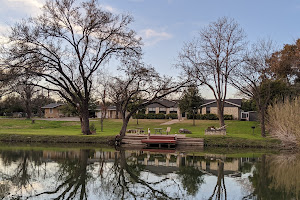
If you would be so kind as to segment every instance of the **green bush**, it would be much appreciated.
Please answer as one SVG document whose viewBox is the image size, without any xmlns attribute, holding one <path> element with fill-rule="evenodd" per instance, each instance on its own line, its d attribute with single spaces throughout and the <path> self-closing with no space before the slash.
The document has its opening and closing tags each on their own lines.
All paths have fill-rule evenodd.
<svg viewBox="0 0 300 200">
<path fill-rule="evenodd" d="M 149 119 L 156 119 L 156 114 L 154 113 L 150 113 L 146 115 L 146 118 Z"/>
<path fill-rule="evenodd" d="M 196 114 L 195 117 L 195 119 L 206 120 L 218 120 L 218 116 L 215 114 Z M 193 119 L 193 115 L 188 115 L 187 118 L 189 119 Z"/>
<path fill-rule="evenodd" d="M 165 119 L 166 117 L 166 115 L 162 113 L 158 113 L 157 115 L 156 113 L 156 119 Z"/>
<path fill-rule="evenodd" d="M 178 119 L 178 115 L 175 113 L 171 113 L 166 115 L 166 119 Z"/>
<path fill-rule="evenodd" d="M 204 114 L 206 115 L 206 119 L 209 120 L 218 120 L 218 116 L 215 114 Z"/>
<path fill-rule="evenodd" d="M 231 115 L 224 115 L 224 120 L 233 120 L 233 116 Z"/>
<path fill-rule="evenodd" d="M 89 126 L 91 132 L 96 132 L 96 128 L 94 123 L 90 124 L 90 128 Z"/>
<path fill-rule="evenodd" d="M 146 114 L 142 113 L 137 113 L 139 114 L 134 114 L 133 117 L 134 119 L 138 118 L 139 119 L 146 119 L 146 117 L 147 119 Z"/>
</svg>

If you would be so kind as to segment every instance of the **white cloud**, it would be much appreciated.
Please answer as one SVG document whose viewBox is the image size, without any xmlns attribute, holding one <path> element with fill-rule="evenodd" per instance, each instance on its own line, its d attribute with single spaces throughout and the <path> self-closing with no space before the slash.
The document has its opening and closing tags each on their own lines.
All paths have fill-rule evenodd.
<svg viewBox="0 0 300 200">
<path fill-rule="evenodd" d="M 43 1 L 41 0 L 7 0 L 8 2 L 15 3 L 20 3 L 30 6 L 40 8 L 43 6 Z"/>
<path fill-rule="evenodd" d="M 14 16 L 15 19 L 16 17 L 17 16 L 21 16 L 23 17 L 25 15 L 35 16 L 41 13 L 41 9 L 43 6 L 45 2 L 45 0 L 0 0 L 0 6 L 1 4 L 0 11 L 1 13 L 9 18 L 9 16 L 15 15 Z"/>
<path fill-rule="evenodd" d="M 171 39 L 173 36 L 170 34 L 166 32 L 162 31 L 156 31 L 152 29 L 145 29 L 139 32 L 141 33 L 139 35 L 142 37 L 144 41 L 146 46 L 151 46 L 157 44 L 159 41 Z"/>
<path fill-rule="evenodd" d="M 119 13 L 119 10 L 109 5 L 100 4 L 100 5 L 103 9 L 112 13 L 117 14 Z"/>
<path fill-rule="evenodd" d="M 0 24 L 0 44 L 2 44 L 8 42 L 8 37 L 6 36 L 10 28 L 9 26 Z"/>
</svg>

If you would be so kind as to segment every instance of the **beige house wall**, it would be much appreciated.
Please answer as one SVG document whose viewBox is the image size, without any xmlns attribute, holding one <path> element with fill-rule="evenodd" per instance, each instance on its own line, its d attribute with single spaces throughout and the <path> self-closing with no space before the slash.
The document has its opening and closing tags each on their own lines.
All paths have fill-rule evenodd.
<svg viewBox="0 0 300 200">
<path fill-rule="evenodd" d="M 233 119 L 238 120 L 240 119 L 240 108 L 236 107 L 224 107 L 224 114 L 227 115 L 232 115 L 233 117 Z M 215 114 L 218 115 L 218 112 L 217 107 L 210 107 L 210 112 L 211 114 Z M 202 114 L 206 114 L 206 107 L 203 107 L 202 110 Z"/>
<path fill-rule="evenodd" d="M 166 108 L 166 114 L 170 114 L 170 108 Z"/>
<path fill-rule="evenodd" d="M 114 110 L 109 110 L 107 111 L 106 112 L 106 116 L 104 117 L 112 119 L 116 119 L 116 111 Z M 101 111 L 97 112 L 96 113 L 97 118 L 101 118 Z"/>
<path fill-rule="evenodd" d="M 240 109 L 237 107 L 225 107 L 224 110 L 224 114 L 227 115 L 232 115 L 233 117 L 233 119 L 238 120 L 240 119 Z"/>
<path fill-rule="evenodd" d="M 217 107 L 210 107 L 210 112 L 211 114 L 215 114 L 218 115 L 218 111 Z"/>
<path fill-rule="evenodd" d="M 159 112 L 159 107 L 156 107 L 155 110 L 155 114 L 158 114 Z"/>
<path fill-rule="evenodd" d="M 45 118 L 58 118 L 62 116 L 62 113 L 61 113 L 59 108 L 53 108 L 51 113 L 50 110 L 52 109 L 48 108 L 45 108 Z"/>
</svg>

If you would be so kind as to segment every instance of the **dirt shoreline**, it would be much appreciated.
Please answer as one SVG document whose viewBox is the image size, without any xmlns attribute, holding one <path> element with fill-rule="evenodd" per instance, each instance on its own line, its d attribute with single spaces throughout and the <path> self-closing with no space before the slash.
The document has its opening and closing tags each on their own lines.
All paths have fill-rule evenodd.
<svg viewBox="0 0 300 200">
<path fill-rule="evenodd" d="M 11 134 L 0 134 L 0 141 L 8 143 L 14 142 L 31 143 L 46 143 L 53 144 L 58 143 L 62 144 L 64 143 L 69 144 L 73 143 L 74 144 L 102 144 L 114 146 L 115 142 L 115 136 L 92 136 L 94 135 L 88 136 L 65 136 L 55 135 L 57 136 L 49 135 L 33 135 Z M 233 138 L 220 138 L 204 138 L 204 147 L 219 147 L 242 148 L 255 148 L 280 149 L 280 143 L 276 142 L 267 141 L 253 140 Z"/>
</svg>

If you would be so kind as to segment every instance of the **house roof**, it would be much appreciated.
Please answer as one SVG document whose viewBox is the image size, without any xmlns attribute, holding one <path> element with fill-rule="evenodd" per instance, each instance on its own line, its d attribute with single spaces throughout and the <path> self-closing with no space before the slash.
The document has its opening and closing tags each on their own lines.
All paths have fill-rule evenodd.
<svg viewBox="0 0 300 200">
<path fill-rule="evenodd" d="M 107 110 L 116 110 L 116 106 L 109 106 L 108 105 Z M 102 110 L 100 105 L 98 105 L 95 110 L 101 111 Z"/>
<path fill-rule="evenodd" d="M 54 108 L 64 105 L 64 104 L 51 103 L 47 105 L 46 105 L 40 108 L 45 109 L 50 108 Z"/>
<path fill-rule="evenodd" d="M 175 101 L 164 99 L 158 99 L 160 100 L 156 100 L 155 102 L 152 102 L 154 103 L 147 106 L 147 107 L 151 108 L 158 107 L 166 107 L 164 108 L 178 107 L 178 103 Z"/>
<path fill-rule="evenodd" d="M 225 99 L 225 103 L 229 104 L 229 105 L 237 107 L 241 107 L 242 101 L 242 99 Z M 204 104 L 201 105 L 201 107 L 202 107 L 216 103 L 216 100 L 214 99 L 206 99 L 208 100 L 204 100 Z"/>
</svg>

